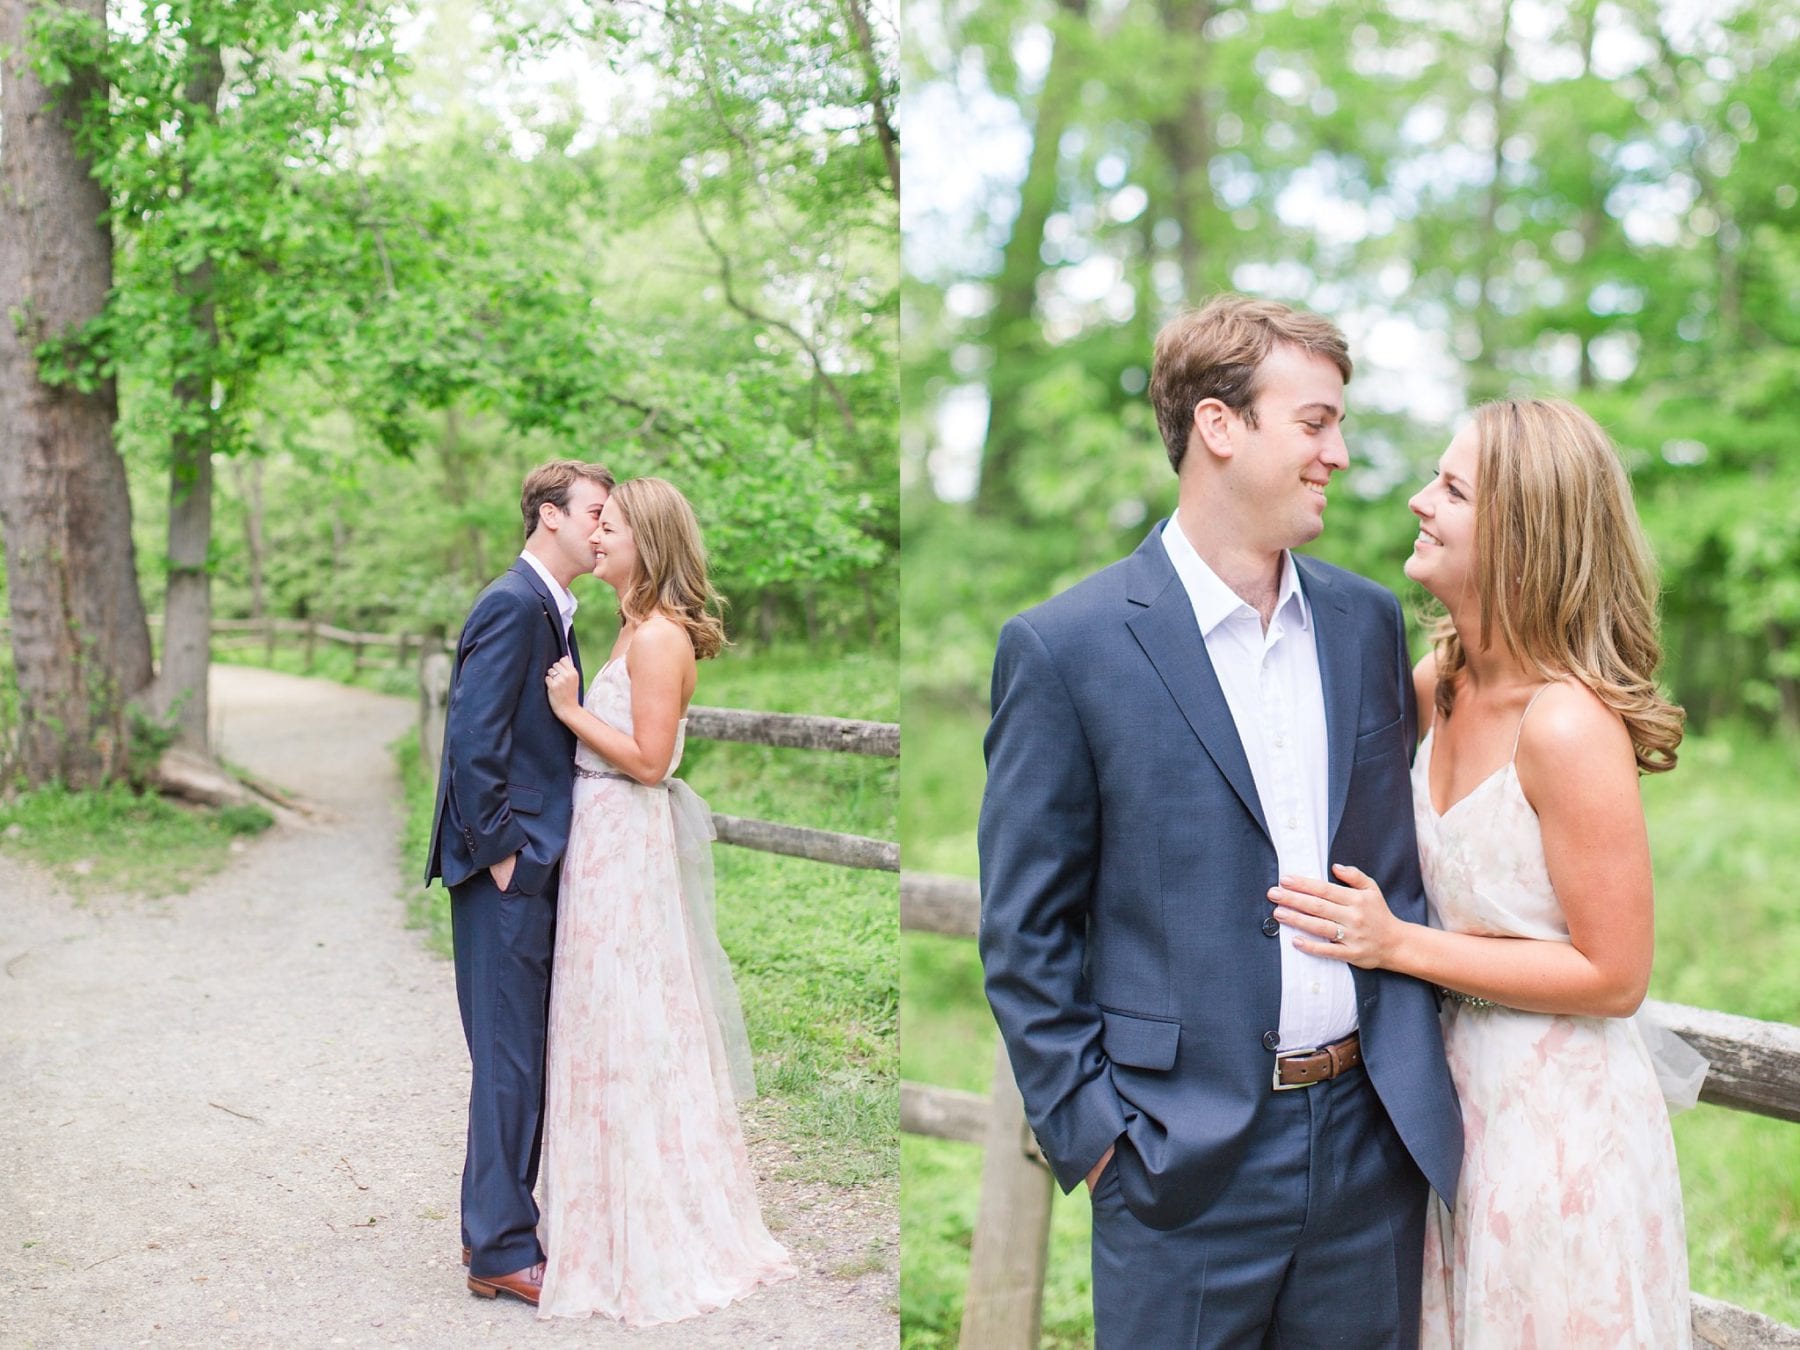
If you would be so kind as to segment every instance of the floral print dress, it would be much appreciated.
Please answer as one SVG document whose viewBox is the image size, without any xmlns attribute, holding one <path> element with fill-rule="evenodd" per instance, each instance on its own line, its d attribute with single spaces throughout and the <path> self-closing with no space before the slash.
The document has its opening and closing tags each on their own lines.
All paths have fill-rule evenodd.
<svg viewBox="0 0 1800 1350">
<path fill-rule="evenodd" d="M 746 1093 L 749 1064 L 736 997 L 711 921 L 710 815 L 704 803 L 676 778 L 649 787 L 621 775 L 584 745 L 578 748 L 573 821 L 560 884 L 549 1010 L 540 1238 L 547 1254 L 539 1317 L 605 1315 L 636 1326 L 675 1321 L 721 1307 L 759 1287 L 796 1273 L 762 1222 L 734 1098 Z M 621 656 L 596 675 L 584 706 L 606 723 L 631 732 L 630 683 Z M 682 724 L 670 773 L 679 763 L 686 725 Z"/>
<path fill-rule="evenodd" d="M 1631 1020 L 1532 1013 L 1447 998 L 1442 1008 L 1446 1052 L 1464 1116 L 1465 1154 L 1453 1211 L 1434 1195 L 1428 1209 L 1421 1345 L 1462 1350 L 1619 1350 L 1625 1346 L 1670 1350 L 1691 1345 L 1689 1285 L 1679 1173 L 1664 1097 L 1639 1029 Z M 1413 775 L 1414 816 L 1433 925 L 1452 931 L 1567 942 L 1568 929 L 1546 866 L 1539 824 L 1510 761 L 1440 816 L 1430 803 L 1429 770 L 1434 727 L 1417 754 Z"/>
</svg>

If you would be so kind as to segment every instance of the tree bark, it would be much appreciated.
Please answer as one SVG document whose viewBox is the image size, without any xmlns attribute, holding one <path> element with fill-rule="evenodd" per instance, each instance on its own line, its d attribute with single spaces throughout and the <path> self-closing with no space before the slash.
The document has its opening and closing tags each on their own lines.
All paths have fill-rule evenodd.
<svg viewBox="0 0 1800 1350">
<path fill-rule="evenodd" d="M 987 329 L 987 341 L 995 356 L 989 382 L 990 418 L 983 450 L 976 507 L 982 514 L 1012 514 L 1018 509 L 1017 466 L 1027 440 L 1018 416 L 1024 386 L 1017 373 L 1033 368 L 1028 356 L 1040 343 L 1035 304 L 1037 282 L 1044 268 L 1041 252 L 1045 227 L 1058 201 L 1059 146 L 1078 96 L 1085 63 L 1082 54 L 1067 41 L 1065 31 L 1087 22 L 1087 0 L 1057 0 L 1058 21 L 1050 62 L 1037 103 L 1032 149 L 1020 194 L 1020 206 L 1003 253 Z"/>
<path fill-rule="evenodd" d="M 44 383 L 36 351 L 45 341 L 71 338 L 103 311 L 113 277 L 107 200 L 77 150 L 70 123 L 100 89 L 95 73 L 83 70 L 54 98 L 28 64 L 27 14 L 61 8 L 104 24 L 104 0 L 77 0 L 60 6 L 0 0 L 0 359 L 0 533 L 4 538 L 12 645 L 22 705 L 17 764 L 27 783 L 92 787 L 124 775 L 127 756 L 127 704 L 152 678 L 149 635 L 137 579 L 125 469 L 112 440 L 117 398 L 111 379 L 89 379 L 86 387 Z"/>
<path fill-rule="evenodd" d="M 1181 230 L 1177 253 L 1185 296 L 1195 302 L 1208 287 L 1203 283 L 1203 216 L 1211 200 L 1209 169 L 1212 147 L 1207 91 L 1210 83 L 1204 70 L 1209 48 L 1203 30 L 1218 8 L 1211 0 L 1161 0 L 1159 7 L 1167 33 L 1180 42 L 1180 50 L 1191 55 L 1195 64 L 1185 83 L 1185 92 L 1172 117 L 1155 122 L 1151 132 L 1165 159 L 1170 177 L 1169 210 Z"/>
<path fill-rule="evenodd" d="M 1494 83 L 1492 106 L 1494 140 L 1491 157 L 1491 178 L 1485 198 L 1479 234 L 1479 297 L 1474 318 L 1480 351 L 1480 360 L 1471 364 L 1469 378 L 1471 392 L 1479 398 L 1494 397 L 1505 389 L 1506 378 L 1499 366 L 1500 332 L 1501 317 L 1495 300 L 1496 276 L 1499 270 L 1500 236 L 1498 214 L 1504 190 L 1504 146 L 1508 129 L 1508 110 L 1504 89 L 1510 66 L 1510 26 L 1512 0 L 1501 0 L 1492 64 Z"/>
<path fill-rule="evenodd" d="M 267 612 L 265 588 L 266 554 L 265 513 L 263 492 L 264 462 L 260 457 L 253 457 L 234 465 L 237 487 L 244 500 L 245 517 L 244 524 L 251 596 L 251 618 L 263 619 Z"/>
<path fill-rule="evenodd" d="M 155 699 L 159 712 L 173 717 L 177 745 L 204 756 L 209 744 L 207 681 L 210 658 L 210 549 L 213 485 L 213 366 L 219 343 L 213 291 L 214 270 L 209 257 L 176 277 L 176 290 L 187 301 L 188 343 L 172 389 L 178 417 L 171 441 L 167 579 L 163 654 Z M 219 49 L 199 43 L 189 31 L 191 66 L 185 97 L 189 118 L 202 114 L 211 121 L 223 82 L 223 63 Z M 183 128 L 190 141 L 195 127 Z"/>
<path fill-rule="evenodd" d="M 1589 156 L 1590 171 L 1588 195 L 1580 214 L 1579 231 L 1582 242 L 1582 262 L 1587 265 L 1593 257 L 1600 241 L 1604 218 L 1602 206 L 1606 191 L 1603 162 L 1590 151 Z M 1593 76 L 1594 47 L 1598 29 L 1597 18 L 1598 0 L 1584 0 L 1576 16 L 1580 27 L 1582 54 L 1582 76 L 1585 81 Z M 1576 387 L 1584 392 L 1591 391 L 1597 383 L 1591 348 L 1592 338 L 1586 328 L 1590 315 L 1583 314 L 1578 321 L 1579 356 Z"/>
<path fill-rule="evenodd" d="M 890 191 L 897 201 L 901 185 L 898 141 L 887 104 L 883 78 L 876 56 L 873 35 L 865 0 L 845 0 L 847 13 L 867 83 L 871 117 L 886 163 Z"/>
</svg>

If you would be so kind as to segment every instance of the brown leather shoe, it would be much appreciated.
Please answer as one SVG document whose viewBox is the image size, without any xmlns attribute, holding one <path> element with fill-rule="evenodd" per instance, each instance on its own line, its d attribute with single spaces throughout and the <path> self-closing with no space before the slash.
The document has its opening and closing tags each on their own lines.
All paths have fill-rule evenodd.
<svg viewBox="0 0 1800 1350">
<path fill-rule="evenodd" d="M 471 1246 L 465 1245 L 461 1249 L 461 1264 L 465 1267 L 469 1266 L 471 1261 L 472 1251 Z"/>
<path fill-rule="evenodd" d="M 545 1264 L 541 1262 L 531 1267 L 513 1273 L 489 1277 L 467 1276 L 467 1288 L 479 1297 L 492 1299 L 502 1292 L 508 1293 L 532 1305 L 538 1304 Z"/>
</svg>

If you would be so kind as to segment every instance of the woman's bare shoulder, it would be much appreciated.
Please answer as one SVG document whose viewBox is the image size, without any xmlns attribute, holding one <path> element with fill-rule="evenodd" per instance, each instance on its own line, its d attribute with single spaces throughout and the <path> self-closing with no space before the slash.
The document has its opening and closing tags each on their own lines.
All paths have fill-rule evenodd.
<svg viewBox="0 0 1800 1350">
<path fill-rule="evenodd" d="M 1519 732 L 1515 763 L 1521 786 L 1541 815 L 1545 802 L 1572 808 L 1584 801 L 1598 801 L 1628 789 L 1635 797 L 1637 770 L 1635 753 L 1624 720 L 1592 690 L 1575 679 L 1564 679 L 1548 686 L 1530 703 Z"/>
</svg>

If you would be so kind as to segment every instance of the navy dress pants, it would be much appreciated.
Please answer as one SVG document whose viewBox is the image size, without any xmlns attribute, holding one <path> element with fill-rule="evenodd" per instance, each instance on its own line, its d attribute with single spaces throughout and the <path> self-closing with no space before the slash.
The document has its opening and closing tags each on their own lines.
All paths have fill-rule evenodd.
<svg viewBox="0 0 1800 1350">
<path fill-rule="evenodd" d="M 462 1238 L 471 1249 L 471 1275 L 502 1275 L 526 1268 L 544 1259 L 536 1231 L 539 1215 L 533 1195 L 541 1151 L 547 1011 L 556 908 L 556 874 L 538 896 L 499 890 L 486 868 L 450 889 L 457 995 L 472 1067 L 467 1146 L 461 1192 Z"/>
<path fill-rule="evenodd" d="M 1130 1213 L 1122 1198 L 1116 1163 L 1108 1163 L 1093 1193 L 1093 1286 L 1097 1350 L 1290 1350 L 1335 1347 L 1358 1350 L 1417 1346 L 1427 1187 L 1360 1066 L 1311 1087 L 1273 1093 L 1273 1127 L 1251 1142 L 1217 1201 L 1188 1223 L 1172 1230 L 1152 1230 Z"/>
</svg>

